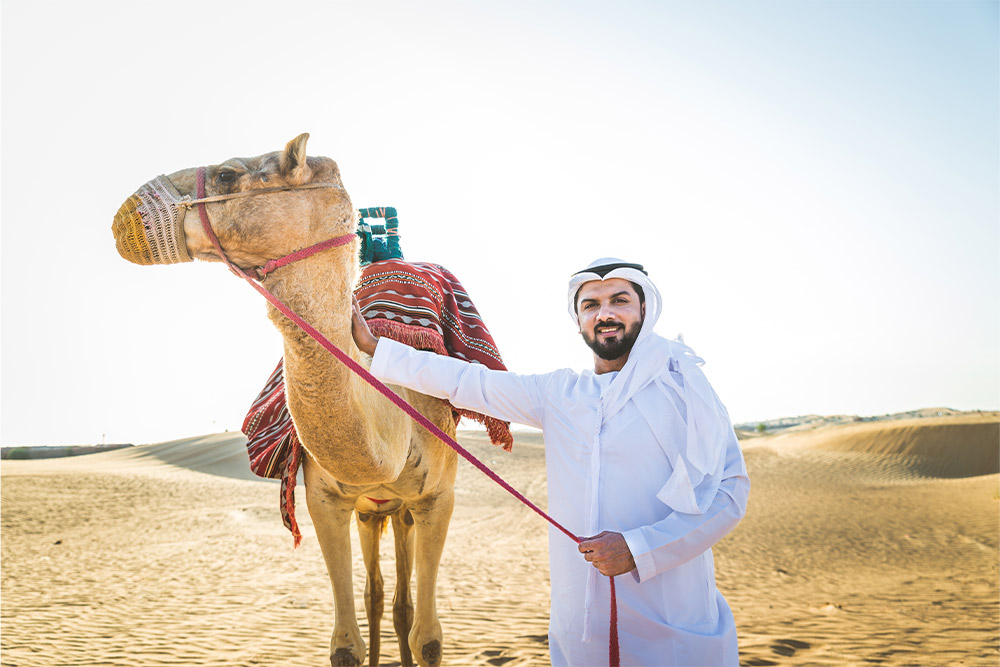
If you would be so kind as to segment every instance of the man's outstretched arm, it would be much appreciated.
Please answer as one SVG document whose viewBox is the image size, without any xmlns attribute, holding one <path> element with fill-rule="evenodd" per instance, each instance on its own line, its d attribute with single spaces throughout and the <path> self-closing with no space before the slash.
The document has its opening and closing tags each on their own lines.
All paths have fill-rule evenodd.
<svg viewBox="0 0 1000 667">
<path fill-rule="evenodd" d="M 372 356 L 371 373 L 384 382 L 403 386 L 425 394 L 449 400 L 455 407 L 471 410 L 497 418 L 541 428 L 543 404 L 540 380 L 546 376 L 520 375 L 505 371 L 491 370 L 481 364 L 468 362 L 427 351 L 418 350 L 390 339 L 376 338 L 369 329 L 359 308 L 355 302 L 352 323 L 352 333 L 359 350 Z"/>
</svg>

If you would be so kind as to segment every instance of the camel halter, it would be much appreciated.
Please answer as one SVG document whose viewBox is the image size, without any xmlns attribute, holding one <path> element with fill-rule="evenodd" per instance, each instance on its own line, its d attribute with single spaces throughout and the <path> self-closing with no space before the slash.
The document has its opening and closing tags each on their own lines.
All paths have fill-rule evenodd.
<svg viewBox="0 0 1000 667">
<path fill-rule="evenodd" d="M 203 228 L 219 255 L 233 273 L 245 280 L 276 308 L 346 366 L 427 430 L 508 492 L 578 544 L 584 540 L 571 532 L 500 477 L 456 441 L 444 432 L 314 328 L 245 271 L 229 260 L 211 226 L 204 204 L 210 201 L 219 201 L 217 197 L 205 197 L 205 167 L 200 167 L 197 173 L 197 199 L 189 202 L 190 206 L 197 207 Z M 616 667 L 620 665 L 616 595 L 614 577 L 609 577 L 611 607 L 609 637 L 609 665 Z M 258 269 L 265 269 L 268 265 L 275 264 L 270 270 L 287 264 L 333 246 L 346 244 L 357 235 L 349 234 L 323 242 L 273 261 Z M 301 253 L 301 257 L 291 258 Z"/>
<path fill-rule="evenodd" d="M 197 171 L 197 199 L 183 201 L 178 205 L 186 209 L 196 207 L 205 233 L 220 257 L 233 272 L 256 285 L 245 270 L 232 263 L 225 252 L 209 221 L 205 203 L 219 201 L 257 194 L 263 194 L 297 189 L 332 188 L 343 189 L 339 185 L 328 183 L 319 183 L 269 188 L 205 197 L 206 167 L 199 167 Z M 330 248 L 345 245 L 356 238 L 356 233 L 343 234 L 298 250 L 276 259 L 268 260 L 264 265 L 253 267 L 254 272 L 259 280 L 263 280 L 268 274 L 276 269 L 306 258 Z"/>
<path fill-rule="evenodd" d="M 184 230 L 184 218 L 188 209 L 201 204 L 292 190 L 327 188 L 343 189 L 340 185 L 333 183 L 312 183 L 264 188 L 206 197 L 204 191 L 205 167 L 200 167 L 197 172 L 200 181 L 198 198 L 193 200 L 187 195 L 182 196 L 166 176 L 161 175 L 143 185 L 122 204 L 114 218 L 112 230 L 120 256 L 134 263 L 144 265 L 187 262 L 194 260 L 187 251 Z M 333 239 L 254 268 L 261 280 L 272 270 L 330 247 L 348 242 L 353 235 L 346 235 L 340 243 Z"/>
</svg>

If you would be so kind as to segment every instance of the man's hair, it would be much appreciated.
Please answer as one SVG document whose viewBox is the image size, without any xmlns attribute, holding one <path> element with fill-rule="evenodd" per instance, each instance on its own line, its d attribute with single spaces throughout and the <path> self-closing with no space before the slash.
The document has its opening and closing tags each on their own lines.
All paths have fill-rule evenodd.
<svg viewBox="0 0 1000 667">
<path fill-rule="evenodd" d="M 633 288 L 637 294 L 640 301 L 640 305 L 643 305 L 645 300 L 644 292 L 641 286 L 631 281 L 627 281 Z M 583 285 L 581 285 L 577 292 L 574 296 L 574 312 L 578 314 L 578 302 L 579 292 Z"/>
</svg>

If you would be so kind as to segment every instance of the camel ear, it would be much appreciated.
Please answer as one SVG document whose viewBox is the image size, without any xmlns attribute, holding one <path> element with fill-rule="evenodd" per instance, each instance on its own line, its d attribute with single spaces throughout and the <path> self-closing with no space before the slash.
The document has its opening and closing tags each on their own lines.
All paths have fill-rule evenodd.
<svg viewBox="0 0 1000 667">
<path fill-rule="evenodd" d="M 281 156 L 280 167 L 281 173 L 289 176 L 291 181 L 298 183 L 305 182 L 311 174 L 307 163 L 306 146 L 309 134 L 303 133 L 288 142 Z"/>
</svg>

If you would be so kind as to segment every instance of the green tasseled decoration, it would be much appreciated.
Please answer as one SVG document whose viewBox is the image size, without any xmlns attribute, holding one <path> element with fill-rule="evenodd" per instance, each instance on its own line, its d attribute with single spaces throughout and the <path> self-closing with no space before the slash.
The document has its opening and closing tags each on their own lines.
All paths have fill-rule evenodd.
<svg viewBox="0 0 1000 667">
<path fill-rule="evenodd" d="M 388 259 L 403 259 L 398 232 L 398 219 L 396 209 L 392 207 L 378 207 L 359 210 L 359 218 L 357 233 L 361 240 L 359 255 L 361 266 Z M 381 218 L 385 220 L 385 225 L 368 223 L 368 218 Z"/>
</svg>

